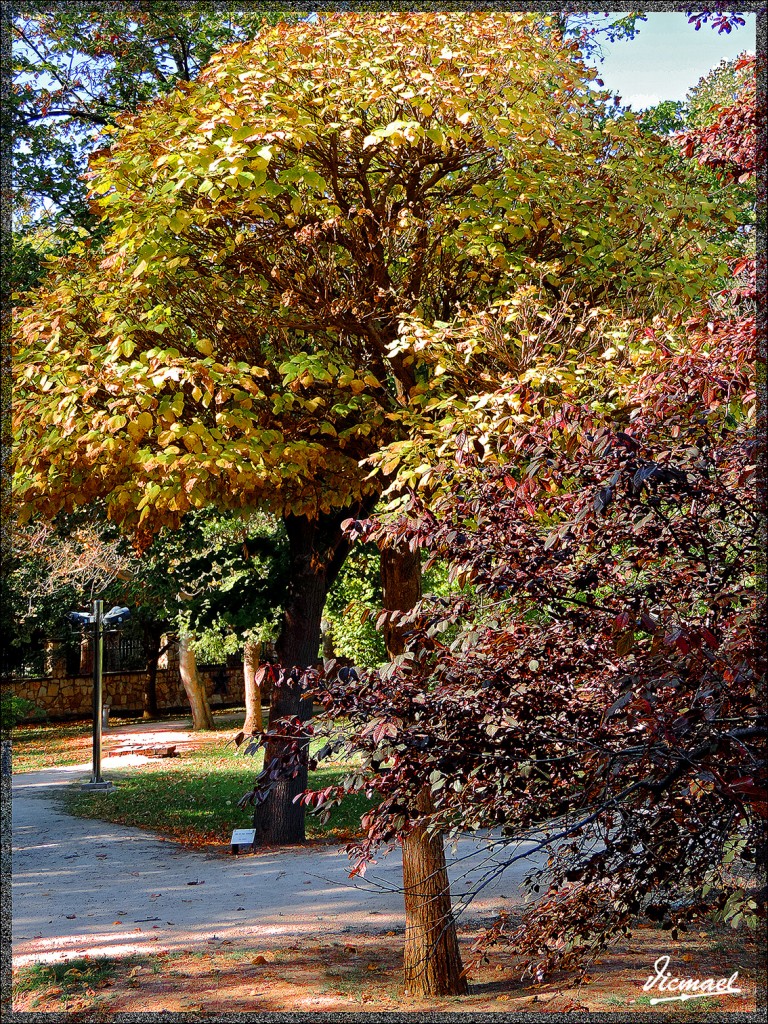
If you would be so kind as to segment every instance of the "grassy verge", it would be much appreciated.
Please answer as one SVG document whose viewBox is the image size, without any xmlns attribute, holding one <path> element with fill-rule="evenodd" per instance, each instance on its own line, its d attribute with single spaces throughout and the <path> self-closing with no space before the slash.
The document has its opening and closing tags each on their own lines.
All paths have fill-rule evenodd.
<svg viewBox="0 0 768 1024">
<path fill-rule="evenodd" d="M 77 764 L 89 760 L 91 745 L 91 725 L 82 723 L 68 724 L 45 723 L 14 727 L 11 734 L 12 748 L 12 767 L 14 773 L 36 771 L 51 767 L 60 767 Z"/>
<path fill-rule="evenodd" d="M 150 829 L 190 846 L 229 843 L 233 829 L 250 827 L 253 812 L 250 806 L 242 810 L 237 807 L 238 800 L 252 787 L 254 778 L 261 767 L 262 756 L 244 757 L 222 743 L 185 752 L 178 758 L 150 761 L 142 765 L 110 770 L 109 777 L 118 787 L 109 793 L 84 793 L 73 790 L 63 791 L 62 796 L 67 812 L 76 816 L 89 817 Z M 348 839 L 359 833 L 361 815 L 371 806 L 363 794 L 351 794 L 324 825 L 312 814 L 307 815 L 307 837 L 311 839 Z M 345 773 L 343 763 L 329 762 L 310 774 L 309 786 L 318 789 L 341 781 Z"/>
<path fill-rule="evenodd" d="M 22 993 L 31 995 L 30 1008 L 34 1007 L 42 1000 L 60 1000 L 66 1003 L 74 997 L 94 997 L 97 990 L 102 989 L 109 984 L 115 973 L 123 965 L 123 961 L 106 958 L 92 958 L 84 957 L 53 963 L 36 963 L 19 969 L 13 980 L 14 1003 Z"/>
<path fill-rule="evenodd" d="M 430 1020 L 461 1013 L 468 1022 L 479 1017 L 554 1019 L 564 1013 L 621 1014 L 623 1019 L 693 1020 L 714 1013 L 723 1020 L 740 1011 L 740 1019 L 756 1020 L 756 989 L 764 975 L 762 937 L 747 937 L 718 927 L 683 935 L 678 941 L 654 925 L 639 923 L 630 937 L 612 946 L 590 966 L 589 975 L 581 980 L 576 972 L 555 974 L 538 984 L 521 979 L 514 947 L 494 947 L 489 964 L 480 964 L 471 974 L 469 996 L 415 999 L 402 992 L 402 930 L 328 937 L 285 935 L 268 938 L 255 931 L 237 942 L 204 943 L 193 949 L 164 950 L 103 960 L 83 958 L 63 964 L 40 964 L 13 971 L 14 1008 L 17 1012 L 68 1013 L 80 1020 L 118 1019 L 117 1014 L 165 1012 L 168 1021 L 212 1010 L 225 1014 L 302 1013 L 309 1021 L 326 1012 L 341 1016 L 356 1012 L 431 1014 Z M 737 970 L 742 995 L 654 1006 L 642 986 L 661 950 L 670 951 L 676 974 L 703 977 L 728 977 Z M 482 933 L 479 927 L 459 927 L 459 941 L 465 956 Z M 712 952 L 720 944 L 724 952 Z"/>
</svg>

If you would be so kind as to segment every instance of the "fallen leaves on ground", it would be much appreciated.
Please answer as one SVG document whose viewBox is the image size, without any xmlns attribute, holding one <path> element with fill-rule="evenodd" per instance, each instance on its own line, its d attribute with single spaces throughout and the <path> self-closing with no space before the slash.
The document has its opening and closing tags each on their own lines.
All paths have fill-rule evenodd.
<svg viewBox="0 0 768 1024">
<path fill-rule="evenodd" d="M 289 944 L 254 949 L 239 941 L 226 948 L 180 951 L 161 950 L 153 956 L 129 957 L 118 964 L 108 982 L 89 986 L 78 998 L 77 1011 L 120 1013 L 151 1012 L 184 1013 L 194 1006 L 209 1005 L 211 993 L 215 993 L 217 1012 L 352 1012 L 364 1005 L 366 1012 L 402 1011 L 476 1014 L 490 1012 L 562 1013 L 609 1012 L 654 1013 L 642 986 L 659 954 L 669 953 L 673 964 L 687 964 L 681 976 L 719 977 L 737 971 L 746 998 L 699 1000 L 695 1006 L 686 1006 L 686 1011 L 755 1012 L 755 981 L 762 976 L 761 946 L 756 937 L 717 928 L 671 940 L 668 932 L 640 925 L 630 940 L 608 952 L 593 967 L 587 982 L 562 973 L 536 985 L 524 985 L 513 971 L 513 959 L 503 951 L 471 978 L 470 996 L 432 1000 L 405 998 L 402 987 L 402 932 L 397 943 L 387 933 L 354 935 L 354 941 L 326 941 L 311 935 Z M 40 989 L 15 993 L 14 1010 L 48 1012 L 76 1009 L 70 993 L 49 983 Z M 461 928 L 461 946 L 467 950 L 479 933 L 475 929 Z"/>
</svg>

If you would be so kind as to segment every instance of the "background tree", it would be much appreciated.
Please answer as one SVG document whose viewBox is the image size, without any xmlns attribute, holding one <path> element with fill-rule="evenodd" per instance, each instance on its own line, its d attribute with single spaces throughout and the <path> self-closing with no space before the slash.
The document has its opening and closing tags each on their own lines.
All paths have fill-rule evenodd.
<svg viewBox="0 0 768 1024">
<path fill-rule="evenodd" d="M 695 155 L 700 163 L 727 177 L 743 182 L 748 181 L 764 159 L 764 135 L 765 113 L 757 104 L 755 75 L 756 71 L 756 58 L 745 54 L 733 63 L 732 74 L 727 76 L 727 88 L 721 77 L 716 80 L 713 90 L 702 88 L 700 95 L 702 107 L 696 108 L 696 114 L 685 138 L 685 152 L 688 157 Z M 703 105 L 717 88 L 718 84 L 722 86 L 723 102 L 716 102 L 705 109 Z"/>
<path fill-rule="evenodd" d="M 323 657 L 348 660 L 356 666 L 375 667 L 386 662 L 386 646 L 382 633 L 376 629 L 375 623 L 383 608 L 380 555 L 375 545 L 355 545 L 346 561 L 336 582 L 329 592 L 324 612 L 325 619 Z M 439 561 L 422 572 L 424 591 L 439 596 L 449 593 L 450 587 L 447 578 L 447 567 Z"/>
<path fill-rule="evenodd" d="M 191 635 L 190 654 L 208 660 L 224 660 L 228 655 L 241 654 L 243 659 L 246 715 L 242 728 L 247 733 L 262 731 L 261 705 L 262 699 L 258 664 L 265 647 L 275 639 L 287 582 L 286 539 L 279 523 L 273 517 L 256 512 L 243 516 L 228 516 L 211 509 L 190 517 L 198 525 L 200 553 L 195 558 L 195 546 L 191 545 L 186 521 L 180 530 L 159 536 L 149 551 L 159 546 L 165 555 L 170 574 L 175 576 L 184 596 L 184 630 Z M 174 556 L 168 561 L 169 547 Z"/>
<path fill-rule="evenodd" d="M 736 289 L 726 287 L 720 291 L 725 301 L 736 299 L 757 302 L 757 269 L 757 195 L 755 184 L 757 168 L 765 164 L 765 109 L 757 103 L 756 58 L 745 53 L 732 65 L 738 90 L 735 101 L 726 105 L 715 104 L 706 118 L 702 113 L 693 127 L 678 135 L 677 141 L 686 157 L 693 157 L 712 175 L 715 193 L 721 190 L 728 196 L 737 230 L 731 239 L 719 238 L 720 250 L 728 256 L 737 278 Z M 731 97 L 730 84 L 723 98 Z"/>
<path fill-rule="evenodd" d="M 544 14 L 544 26 L 549 26 L 562 37 L 573 39 L 587 57 L 601 55 L 603 43 L 634 39 L 641 27 L 641 23 L 647 19 L 647 15 L 641 11 L 630 11 L 619 14 L 615 12 L 588 12 L 565 9 L 558 12 Z"/>
<path fill-rule="evenodd" d="M 117 536 L 107 537 L 102 530 L 81 516 L 66 528 L 45 522 L 35 522 L 12 532 L 10 557 L 5 567 L 4 596 L 2 607 L 2 629 L 7 642 L 4 648 L 4 672 L 12 673 L 26 663 L 37 663 L 41 670 L 46 640 L 75 642 L 65 624 L 67 612 L 86 606 L 96 597 L 122 604 L 127 595 L 135 570 L 135 562 L 128 544 Z"/>
<path fill-rule="evenodd" d="M 755 61 L 744 54 L 734 60 L 724 60 L 700 78 L 696 85 L 688 92 L 685 103 L 686 111 L 686 127 L 690 129 L 698 129 L 708 126 L 714 119 L 713 115 L 717 110 L 734 106 L 745 91 L 754 88 L 752 80 L 755 74 Z"/>
<path fill-rule="evenodd" d="M 13 559 L 6 582 L 8 602 L 4 604 L 4 634 L 9 638 L 7 670 L 29 659 L 39 661 L 46 641 L 54 639 L 71 646 L 77 641 L 65 623 L 69 610 L 87 606 L 95 598 L 133 608 L 128 631 L 143 641 L 148 679 L 144 697 L 144 717 L 158 717 L 155 681 L 164 633 L 191 638 L 186 648 L 189 674 L 185 685 L 198 712 L 195 727 L 210 727 L 210 712 L 203 685 L 191 665 L 196 652 L 221 657 L 241 651 L 250 628 L 279 616 L 284 572 L 282 557 L 284 542 L 274 521 L 256 514 L 246 518 L 226 516 L 211 510 L 188 517 L 178 532 L 163 531 L 140 557 L 123 536 L 92 509 L 69 516 L 59 516 L 55 524 L 34 522 L 14 532 Z"/>
<path fill-rule="evenodd" d="M 13 227 L 13 290 L 28 288 L 41 278 L 45 266 L 32 236 L 41 231 L 50 239 L 53 250 L 63 254 L 78 238 L 78 227 L 93 233 L 97 223 L 87 204 L 87 186 L 82 177 L 90 154 L 104 138 L 104 132 L 124 112 L 135 112 L 141 105 L 173 90 L 178 81 L 191 82 L 214 52 L 237 41 L 254 38 L 262 26 L 285 16 L 280 12 L 219 12 L 204 4 L 160 2 L 114 6 L 100 4 L 89 10 L 66 3 L 50 5 L 48 11 L 27 5 L 15 11 L 12 22 L 13 42 L 13 80 L 8 98 L 14 141 L 14 210 L 27 208 L 34 212 L 31 224 L 18 217 Z"/>
<path fill-rule="evenodd" d="M 326 623 L 324 635 L 328 635 L 328 647 L 323 652 L 324 658 L 342 658 L 351 660 L 355 665 L 370 667 L 386 662 L 386 648 L 381 634 L 376 631 L 374 623 L 382 608 L 381 571 L 378 550 L 372 547 L 358 546 L 352 552 L 345 563 L 336 582 L 329 592 L 324 611 Z"/>
<path fill-rule="evenodd" d="M 725 228 L 713 233 L 711 248 L 726 261 L 727 271 L 719 282 L 719 291 L 728 291 L 735 264 L 737 275 L 751 274 L 754 288 L 754 259 L 756 251 L 756 193 L 754 179 L 756 169 L 764 160 L 764 112 L 756 103 L 756 61 L 754 56 L 746 53 L 733 61 L 723 62 L 702 78 L 688 94 L 685 104 L 662 103 L 640 115 L 640 123 L 648 129 L 669 137 L 669 145 L 679 150 L 681 160 L 694 156 L 709 175 L 709 193 L 713 201 L 728 203 L 728 216 L 736 230 Z"/>
<path fill-rule="evenodd" d="M 644 128 L 663 136 L 669 136 L 684 129 L 686 125 L 686 107 L 683 101 L 664 100 L 657 104 L 642 111 L 639 115 L 640 122 Z"/>
</svg>

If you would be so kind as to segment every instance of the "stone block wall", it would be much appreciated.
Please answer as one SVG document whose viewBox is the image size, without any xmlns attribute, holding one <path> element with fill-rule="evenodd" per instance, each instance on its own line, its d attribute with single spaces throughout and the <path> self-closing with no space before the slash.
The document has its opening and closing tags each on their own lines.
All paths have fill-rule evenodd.
<svg viewBox="0 0 768 1024">
<path fill-rule="evenodd" d="M 92 714 L 93 684 L 91 675 L 66 676 L 62 661 L 54 661 L 50 666 L 51 673 L 44 678 L 16 679 L 9 682 L 15 694 L 32 702 L 52 719 L 81 716 L 88 717 Z M 142 712 L 143 696 L 148 674 L 138 671 L 122 671 L 103 674 L 103 701 L 115 712 Z M 222 669 L 200 669 L 200 674 L 205 683 L 211 706 L 232 705 L 244 705 L 243 667 L 226 668 L 227 695 L 214 694 L 215 678 Z M 171 667 L 158 668 L 156 680 L 158 709 L 184 708 L 188 706 L 177 662 L 171 661 Z"/>
</svg>

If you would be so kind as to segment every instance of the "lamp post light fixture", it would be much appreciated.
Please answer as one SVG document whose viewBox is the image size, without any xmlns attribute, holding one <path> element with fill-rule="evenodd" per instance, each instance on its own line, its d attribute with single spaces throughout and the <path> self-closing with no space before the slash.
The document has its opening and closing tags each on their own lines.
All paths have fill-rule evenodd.
<svg viewBox="0 0 768 1024">
<path fill-rule="evenodd" d="M 131 617 L 129 608 L 115 606 L 104 615 L 102 600 L 94 600 L 91 613 L 74 611 L 69 613 L 69 620 L 85 629 L 92 628 L 93 642 L 93 723 L 92 768 L 91 781 L 80 786 L 83 791 L 104 791 L 114 788 L 114 784 L 101 778 L 102 728 L 102 696 L 103 636 L 105 626 L 117 626 Z"/>
</svg>

